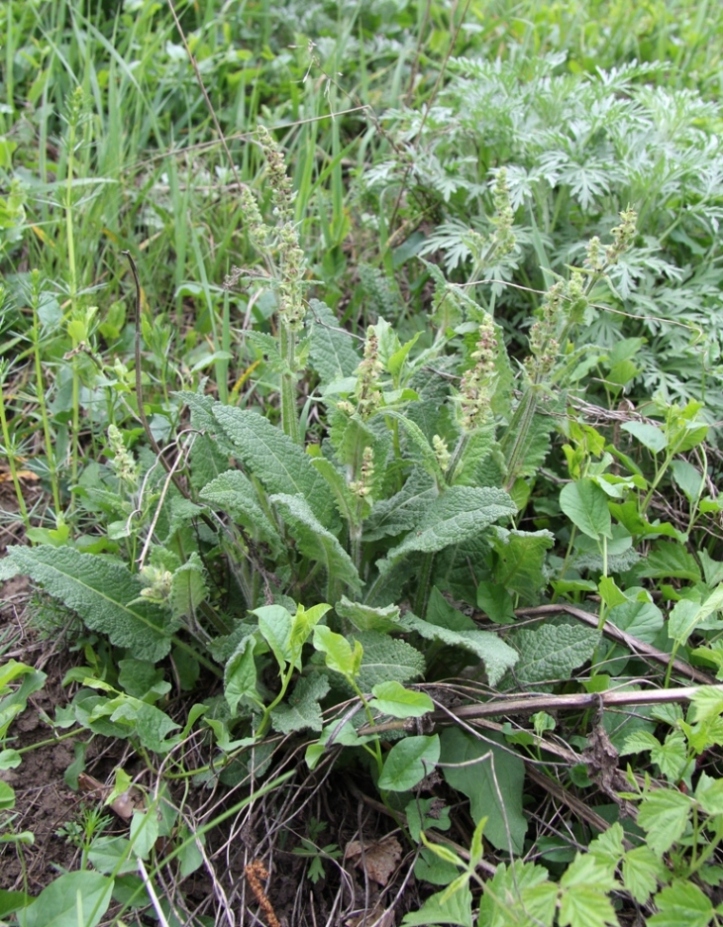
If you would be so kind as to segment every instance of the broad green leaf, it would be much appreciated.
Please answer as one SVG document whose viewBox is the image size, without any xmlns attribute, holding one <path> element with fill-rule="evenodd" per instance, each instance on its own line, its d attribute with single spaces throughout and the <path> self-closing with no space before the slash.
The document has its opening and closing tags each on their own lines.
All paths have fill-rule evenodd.
<svg viewBox="0 0 723 927">
<path fill-rule="evenodd" d="M 684 493 L 689 503 L 693 503 L 698 500 L 705 486 L 705 482 L 700 471 L 691 464 L 684 460 L 674 460 L 671 464 L 671 468 L 674 480 L 678 486 Z"/>
<path fill-rule="evenodd" d="M 272 524 L 259 503 L 256 489 L 246 475 L 239 470 L 228 470 L 204 486 L 198 496 L 211 507 L 228 513 L 242 525 L 262 540 L 270 544 L 273 551 L 280 550 L 281 541 L 276 527 Z"/>
<path fill-rule="evenodd" d="M 493 547 L 498 557 L 494 569 L 494 582 L 511 593 L 516 593 L 526 602 L 537 601 L 538 594 L 547 584 L 547 577 L 543 574 L 546 552 L 553 546 L 554 538 L 551 532 L 545 530 L 534 532 L 511 531 L 497 526 L 494 530 Z"/>
<path fill-rule="evenodd" d="M 330 689 L 329 680 L 325 674 L 317 673 L 315 675 L 301 678 L 297 684 L 287 704 L 280 704 L 272 713 L 272 726 L 278 733 L 287 734 L 295 731 L 304 730 L 322 731 L 323 726 L 323 720 L 320 700 L 324 698 Z"/>
<path fill-rule="evenodd" d="M 636 575 L 640 577 L 669 579 L 674 578 L 684 579 L 694 583 L 700 582 L 701 576 L 699 568 L 695 560 L 681 543 L 659 541 L 648 553 L 645 559 L 636 570 Z"/>
<path fill-rule="evenodd" d="M 441 858 L 435 853 L 425 847 L 420 852 L 414 867 L 414 876 L 419 881 L 434 885 L 447 886 L 458 876 L 460 869 L 457 865 Z M 407 806 L 406 813 L 412 839 L 415 843 L 419 842 L 420 827 L 417 826 L 418 814 L 413 808 L 417 803 L 412 802 Z M 433 826 L 428 822 L 427 827 Z"/>
<path fill-rule="evenodd" d="M 63 874 L 46 887 L 30 905 L 17 913 L 19 927 L 79 927 L 79 917 L 83 927 L 95 927 L 103 917 L 110 903 L 114 883 L 112 879 L 100 874 L 88 870 Z"/>
<path fill-rule="evenodd" d="M 379 789 L 385 791 L 408 791 L 434 770 L 440 755 L 440 741 L 438 735 L 426 736 L 422 735 L 408 737 L 394 744 L 386 757 L 381 775 L 378 781 Z"/>
<path fill-rule="evenodd" d="M 341 600 L 335 605 L 335 611 L 340 617 L 348 620 L 359 630 L 372 630 L 382 632 L 390 632 L 404 630 L 400 621 L 400 610 L 398 605 L 390 605 L 384 608 L 375 608 L 361 603 L 353 602 L 342 596 Z"/>
<path fill-rule="evenodd" d="M 478 608 L 485 613 L 490 620 L 499 624 L 509 624 L 515 621 L 513 599 L 509 592 L 502 586 L 496 583 L 484 581 L 478 582 L 476 600 Z"/>
<path fill-rule="evenodd" d="M 683 835 L 693 808 L 694 800 L 689 796 L 673 788 L 662 788 L 650 792 L 644 797 L 639 807 L 637 822 L 647 833 L 647 843 L 654 852 L 661 856 Z"/>
<path fill-rule="evenodd" d="M 604 576 L 600 580 L 598 587 L 599 594 L 602 600 L 609 609 L 627 603 L 628 599 L 625 595 L 619 588 L 612 577 L 608 576 Z"/>
<path fill-rule="evenodd" d="M 496 848 L 515 853 L 522 853 L 527 822 L 522 810 L 522 793 L 525 774 L 523 760 L 509 752 L 509 748 L 498 746 L 504 742 L 499 735 L 486 731 L 484 740 L 479 740 L 455 727 L 445 729 L 441 736 L 443 774 L 448 784 L 470 798 L 470 812 L 475 823 L 487 816 L 484 835 Z"/>
<path fill-rule="evenodd" d="M 333 494 L 337 509 L 342 518 L 349 524 L 356 525 L 361 521 L 358 511 L 359 505 L 359 499 L 353 494 L 345 477 L 329 459 L 320 456 L 311 458 L 312 464 L 325 480 Z"/>
<path fill-rule="evenodd" d="M 422 468 L 415 468 L 400 491 L 390 498 L 382 500 L 375 504 L 370 515 L 364 523 L 364 541 L 372 541 L 387 536 L 395 536 L 409 530 L 417 524 L 428 507 L 439 494 L 433 479 Z"/>
<path fill-rule="evenodd" d="M 297 669 L 301 672 L 301 655 L 303 647 L 309 638 L 314 628 L 329 610 L 332 607 L 324 603 L 319 603 L 306 610 L 303 605 L 298 604 L 296 612 L 291 620 L 291 630 L 289 639 L 290 657 Z"/>
<path fill-rule="evenodd" d="M 472 895 L 468 887 L 464 887 L 455 892 L 449 897 L 445 897 L 445 891 L 439 892 L 427 898 L 422 907 L 416 912 L 407 913 L 402 920 L 402 927 L 425 927 L 425 925 L 454 925 L 454 927 L 473 927 L 472 908 Z"/>
<path fill-rule="evenodd" d="M 203 564 L 197 552 L 193 551 L 186 562 L 174 571 L 171 582 L 171 591 L 169 603 L 174 618 L 186 618 L 194 616 L 200 605 L 207 599 L 208 595 Z"/>
<path fill-rule="evenodd" d="M 681 645 L 685 645 L 695 628 L 704 627 L 711 615 L 723 610 L 723 586 L 719 586 L 700 605 L 690 600 L 682 599 L 677 603 L 670 613 L 668 625 L 668 636 Z M 717 620 L 714 627 L 718 627 Z"/>
<path fill-rule="evenodd" d="M 626 422 L 622 425 L 622 429 L 633 435 L 640 443 L 653 453 L 658 453 L 665 449 L 668 444 L 668 440 L 663 430 L 654 425 L 641 422 Z"/>
<path fill-rule="evenodd" d="M 239 701 L 245 696 L 257 703 L 261 703 L 256 686 L 257 672 L 254 658 L 255 636 L 251 634 L 243 638 L 236 650 L 226 665 L 224 675 L 224 694 L 233 715 L 236 711 Z"/>
<path fill-rule="evenodd" d="M 323 477 L 315 470 L 308 455 L 277 427 L 258 413 L 217 403 L 213 408 L 213 414 L 233 443 L 236 455 L 250 468 L 270 493 L 297 494 L 303 498 L 322 525 L 328 527 L 334 521 L 334 504 Z"/>
<path fill-rule="evenodd" d="M 344 329 L 334 313 L 326 304 L 313 298 L 309 304 L 308 320 L 310 331 L 310 348 L 309 355 L 312 367 L 319 374 L 322 384 L 327 385 L 332 382 L 352 375 L 358 366 L 360 359 L 354 347 L 354 338 Z"/>
<path fill-rule="evenodd" d="M 455 631 L 423 620 L 409 612 L 401 619 L 407 631 L 414 631 L 428 640 L 436 640 L 454 647 L 460 647 L 476 655 L 483 663 L 491 686 L 496 685 L 508 670 L 517 663 L 518 655 L 516 650 L 491 631 Z"/>
<path fill-rule="evenodd" d="M 387 563 L 391 563 L 412 552 L 437 552 L 448 546 L 461 543 L 480 534 L 496 520 L 516 514 L 516 508 L 507 493 L 500 489 L 453 486 L 431 502 L 415 529 L 410 532 L 401 544 L 389 551 Z"/>
<path fill-rule="evenodd" d="M 0 889 L 0 920 L 5 920 L 8 915 L 24 907 L 32 901 L 31 897 L 24 892 L 20 891 L 11 891 Z"/>
<path fill-rule="evenodd" d="M 628 601 L 612 608 L 608 614 L 608 621 L 618 628 L 625 631 L 645 643 L 652 644 L 663 626 L 664 618 L 659 608 L 652 602 Z"/>
<path fill-rule="evenodd" d="M 519 658 L 515 670 L 516 679 L 523 686 L 569 679 L 573 671 L 590 660 L 600 639 L 600 633 L 583 625 L 564 621 L 549 621 L 530 628 L 522 628 L 514 632 L 512 642 L 519 651 Z"/>
<path fill-rule="evenodd" d="M 715 913 L 711 899 L 696 885 L 690 881 L 677 881 L 672 885 L 665 888 L 654 897 L 653 901 L 658 912 L 647 918 L 647 924 L 652 927 L 706 927 L 713 920 Z"/>
<path fill-rule="evenodd" d="M 581 883 L 568 888 L 562 894 L 559 904 L 559 927 L 605 927 L 610 924 L 618 927 L 619 923 L 615 911 L 609 898 L 595 883 Z"/>
<path fill-rule="evenodd" d="M 170 650 L 172 632 L 179 626 L 169 613 L 154 605 L 139 600 L 142 587 L 138 578 L 122 564 L 106 557 L 80 553 L 69 547 L 56 548 L 47 546 L 33 548 L 10 547 L 7 555 L 19 569 L 41 585 L 50 594 L 78 613 L 89 628 L 107 635 L 113 645 L 130 648 L 137 658 L 155 662 L 163 658 Z"/>
<path fill-rule="evenodd" d="M 0 811 L 5 811 L 14 808 L 15 804 L 15 793 L 12 787 L 0 778 Z"/>
<path fill-rule="evenodd" d="M 403 683 L 416 679 L 423 675 L 425 670 L 425 663 L 423 655 L 407 642 L 376 631 L 359 631 L 355 636 L 363 647 L 363 655 L 359 671 L 358 686 L 365 692 L 371 691 L 377 684 L 392 681 Z"/>
<path fill-rule="evenodd" d="M 315 626 L 313 636 L 313 647 L 324 654 L 326 665 L 332 670 L 346 677 L 354 678 L 358 676 L 364 649 L 358 640 L 353 640 L 353 646 L 345 637 L 332 631 L 327 626 Z"/>
<path fill-rule="evenodd" d="M 250 612 L 258 617 L 259 631 L 268 644 L 277 661 L 280 671 L 284 672 L 288 663 L 291 662 L 291 645 L 290 640 L 291 636 L 292 620 L 290 613 L 282 605 L 271 605 L 260 607 Z"/>
<path fill-rule="evenodd" d="M 611 518 L 606 493 L 590 479 L 582 479 L 566 484 L 560 492 L 560 506 L 562 510 L 579 530 L 589 537 L 595 540 L 612 537 Z"/>
<path fill-rule="evenodd" d="M 306 501 L 301 497 L 278 493 L 270 497 L 270 501 L 279 509 L 296 542 L 299 549 L 304 555 L 323 564 L 329 577 L 343 582 L 352 589 L 359 590 L 362 584 L 353 562 L 335 536 L 321 524 Z"/>
<path fill-rule="evenodd" d="M 647 846 L 638 846 L 626 852 L 622 863 L 622 877 L 625 888 L 639 904 L 645 904 L 652 893 L 656 891 L 658 882 L 666 882 L 668 877 L 668 871 L 662 860 Z"/>
<path fill-rule="evenodd" d="M 167 735 L 181 727 L 161 710 L 155 706 L 131 697 L 123 695 L 108 702 L 107 708 L 112 722 L 124 724 L 128 733 L 136 736 L 145 748 L 156 753 L 166 753 L 178 743 L 179 736 L 168 738 Z"/>
<path fill-rule="evenodd" d="M 723 815 L 723 779 L 710 777 L 707 773 L 701 772 L 700 777 L 695 792 L 695 797 L 704 812 L 709 815 Z"/>
<path fill-rule="evenodd" d="M 133 855 L 146 860 L 154 847 L 159 835 L 159 824 L 157 811 L 153 808 L 147 812 L 134 811 L 130 828 L 130 839 Z"/>
<path fill-rule="evenodd" d="M 375 685 L 372 690 L 373 698 L 370 703 L 370 707 L 374 710 L 396 718 L 421 717 L 434 709 L 434 704 L 431 699 L 426 693 L 409 690 L 396 681 L 388 681 Z"/>
</svg>

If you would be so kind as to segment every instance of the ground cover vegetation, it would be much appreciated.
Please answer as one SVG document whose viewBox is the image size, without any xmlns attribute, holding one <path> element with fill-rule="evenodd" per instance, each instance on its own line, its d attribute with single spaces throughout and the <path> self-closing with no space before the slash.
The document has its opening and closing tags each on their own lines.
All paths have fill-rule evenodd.
<svg viewBox="0 0 723 927">
<path fill-rule="evenodd" d="M 488 927 L 720 924 L 723 920 L 723 688 L 720 389 L 723 168 L 721 93 L 722 8 L 707 3 L 463 2 L 114 3 L 19 1 L 0 5 L 4 49 L 0 114 L 0 427 L 3 452 L 3 581 L 30 577 L 33 595 L 19 618 L 6 603 L 0 648 L 0 922 L 15 927 L 117 925 L 478 925 Z M 28 797 L 50 787 L 33 758 L 52 747 L 68 810 L 49 834 L 37 831 Z"/>
</svg>

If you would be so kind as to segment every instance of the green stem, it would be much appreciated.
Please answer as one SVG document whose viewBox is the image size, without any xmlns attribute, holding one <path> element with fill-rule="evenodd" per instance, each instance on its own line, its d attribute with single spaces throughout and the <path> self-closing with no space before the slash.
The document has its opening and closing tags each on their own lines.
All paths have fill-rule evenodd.
<svg viewBox="0 0 723 927">
<path fill-rule="evenodd" d="M 4 401 L 4 385 L 6 369 L 3 369 L 0 378 L 0 425 L 2 433 L 4 448 L 20 512 L 26 529 L 30 527 L 29 517 L 18 473 L 14 442 L 11 440 Z"/>
<path fill-rule="evenodd" d="M 296 389 L 295 376 L 293 372 L 295 365 L 295 332 L 281 319 L 279 329 L 282 360 L 286 369 L 281 376 L 281 405 L 282 427 L 285 434 L 298 444 L 299 440 L 299 430 L 296 403 Z"/>
<path fill-rule="evenodd" d="M 426 613 L 429 597 L 432 572 L 435 554 L 433 553 L 425 553 L 422 558 L 422 562 L 419 575 L 417 592 L 414 602 L 414 612 L 419 618 L 424 618 Z"/>
</svg>

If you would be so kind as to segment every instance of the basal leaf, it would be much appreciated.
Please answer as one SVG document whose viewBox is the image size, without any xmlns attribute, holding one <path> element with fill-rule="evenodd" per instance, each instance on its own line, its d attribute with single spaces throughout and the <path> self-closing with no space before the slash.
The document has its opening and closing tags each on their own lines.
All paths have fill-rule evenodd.
<svg viewBox="0 0 723 927">
<path fill-rule="evenodd" d="M 596 540 L 612 537 L 611 524 L 611 518 L 606 494 L 599 486 L 590 479 L 581 479 L 565 485 L 560 493 L 560 507 L 578 529 L 586 535 Z"/>
<path fill-rule="evenodd" d="M 387 755 L 378 783 L 379 789 L 387 791 L 408 791 L 434 770 L 440 755 L 440 741 L 438 735 L 426 736 L 422 735 L 408 737 L 394 745 Z"/>
<path fill-rule="evenodd" d="M 547 583 L 543 570 L 547 550 L 553 546 L 554 537 L 551 532 L 545 530 L 534 532 L 511 531 L 500 527 L 495 527 L 493 545 L 497 555 L 497 560 L 494 571 L 494 582 L 510 592 L 516 593 L 525 601 L 535 601 L 538 593 Z"/>
<path fill-rule="evenodd" d="M 256 686 L 257 672 L 254 658 L 255 638 L 254 634 L 249 634 L 241 641 L 236 650 L 226 664 L 224 675 L 224 694 L 233 715 L 241 698 L 247 697 L 257 703 L 261 703 Z"/>
<path fill-rule="evenodd" d="M 254 473 L 269 492 L 298 494 L 305 500 L 321 524 L 328 527 L 334 521 L 334 504 L 323 477 L 315 470 L 308 455 L 277 427 L 258 413 L 217 403 L 213 408 L 213 414 L 234 445 L 235 452 Z"/>
<path fill-rule="evenodd" d="M 323 727 L 323 720 L 320 700 L 324 698 L 328 692 L 330 687 L 329 681 L 326 675 L 319 673 L 312 676 L 302 677 L 297 684 L 287 704 L 279 705 L 272 713 L 272 727 L 280 733 L 287 734 L 295 731 L 306 730 L 321 731 Z"/>
<path fill-rule="evenodd" d="M 361 359 L 354 348 L 354 338 L 342 328 L 341 324 L 330 308 L 324 303 L 313 298 L 309 304 L 309 311 L 307 318 L 310 322 L 310 358 L 311 364 L 318 374 L 323 385 L 327 385 L 336 380 L 351 376 L 355 371 Z"/>
<path fill-rule="evenodd" d="M 570 679 L 573 671 L 591 658 L 600 639 L 600 632 L 582 625 L 563 621 L 556 622 L 550 621 L 532 628 L 522 628 L 514 632 L 513 641 L 519 652 L 519 659 L 515 668 L 515 677 L 521 685 L 533 685 L 539 683 Z"/>
<path fill-rule="evenodd" d="M 359 631 L 355 635 L 363 648 L 363 653 L 358 680 L 359 687 L 366 692 L 372 691 L 377 684 L 392 681 L 403 683 L 416 679 L 423 675 L 425 668 L 425 662 L 422 654 L 406 642 L 375 631 Z"/>
<path fill-rule="evenodd" d="M 454 647 L 459 647 L 475 654 L 483 662 L 490 684 L 496 685 L 508 669 L 515 665 L 518 659 L 518 653 L 494 633 L 475 629 L 471 630 L 455 631 L 423 620 L 409 612 L 403 616 L 402 622 L 407 630 L 416 632 L 426 639 L 437 640 Z"/>
<path fill-rule="evenodd" d="M 484 817 L 488 818 L 484 835 L 496 848 L 521 854 L 527 829 L 527 821 L 522 811 L 522 792 L 524 780 L 524 765 L 521 759 L 491 741 L 501 742 L 501 738 L 492 732 L 486 731 L 484 741 L 475 738 L 457 728 L 446 728 L 441 734 L 443 774 L 448 783 L 470 799 L 470 811 L 476 824 Z"/>
<path fill-rule="evenodd" d="M 257 491 L 246 475 L 239 470 L 227 470 L 202 488 L 198 496 L 211 507 L 230 514 L 240 524 L 271 545 L 273 550 L 281 549 L 281 541 L 278 532 L 259 504 Z"/>
<path fill-rule="evenodd" d="M 114 645 L 131 649 L 136 657 L 154 662 L 163 658 L 170 650 L 172 633 L 178 626 L 169 613 L 154 605 L 138 600 L 142 589 L 140 582 L 124 565 L 106 557 L 83 554 L 70 547 L 39 546 L 35 548 L 15 547 L 8 548 L 8 556 L 20 571 L 28 575 L 51 595 L 78 613 L 89 628 L 106 634 Z"/>
<path fill-rule="evenodd" d="M 400 491 L 390 498 L 382 500 L 375 504 L 369 517 L 364 524 L 364 541 L 374 541 L 386 536 L 395 536 L 410 529 L 419 522 L 425 511 L 439 494 L 432 477 L 421 468 L 415 468 Z"/>
<path fill-rule="evenodd" d="M 63 874 L 50 883 L 30 905 L 17 912 L 19 927 L 78 927 L 80 917 L 83 927 L 95 927 L 103 917 L 110 903 L 114 882 L 112 878 L 88 870 Z"/>
<path fill-rule="evenodd" d="M 361 603 L 353 602 L 343 596 L 336 605 L 335 610 L 339 617 L 347 619 L 358 630 L 364 631 L 369 630 L 384 632 L 400 631 L 404 629 L 400 621 L 400 610 L 398 605 L 390 605 L 384 608 L 374 607 Z"/>
<path fill-rule="evenodd" d="M 302 497 L 279 493 L 270 497 L 270 501 L 277 507 L 291 532 L 301 553 L 313 560 L 323 564 L 329 577 L 341 581 L 354 590 L 359 590 L 362 584 L 353 562 L 334 535 L 321 524 L 310 507 Z"/>
<path fill-rule="evenodd" d="M 481 533 L 484 529 L 498 519 L 516 514 L 516 507 L 507 493 L 500 489 L 453 486 L 433 500 L 416 526 L 398 546 L 389 551 L 388 562 L 392 563 L 407 554 L 415 551 L 424 552 L 437 552 L 453 544 L 458 544 Z"/>
</svg>

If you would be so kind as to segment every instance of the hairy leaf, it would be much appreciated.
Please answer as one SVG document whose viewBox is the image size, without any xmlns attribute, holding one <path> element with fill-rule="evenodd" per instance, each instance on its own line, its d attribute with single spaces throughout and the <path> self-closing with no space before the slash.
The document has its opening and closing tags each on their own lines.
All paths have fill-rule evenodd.
<svg viewBox="0 0 723 927">
<path fill-rule="evenodd" d="M 388 553 L 388 562 L 392 563 L 410 552 L 437 552 L 453 544 L 460 543 L 479 534 L 495 520 L 516 514 L 516 507 L 507 493 L 499 489 L 453 486 L 433 501 L 417 525 L 400 544 Z"/>
<path fill-rule="evenodd" d="M 328 527 L 334 520 L 334 505 L 323 477 L 314 469 L 310 459 L 303 450 L 277 427 L 256 412 L 236 408 L 217 403 L 213 408 L 213 414 L 233 443 L 235 452 L 254 473 L 269 492 L 299 494 L 307 503 L 323 526 Z"/>
<path fill-rule="evenodd" d="M 268 518 L 258 502 L 258 495 L 253 485 L 246 475 L 239 470 L 228 470 L 204 486 L 198 496 L 213 508 L 227 512 L 242 525 L 271 545 L 274 550 L 281 548 L 281 540 L 275 527 Z"/>
<path fill-rule="evenodd" d="M 328 693 L 330 686 L 327 676 L 318 672 L 317 674 L 301 678 L 297 684 L 287 704 L 279 705 L 272 713 L 272 726 L 278 733 L 287 734 L 295 731 L 306 730 L 321 731 L 323 727 L 323 720 L 320 702 Z"/>
<path fill-rule="evenodd" d="M 166 611 L 154 605 L 138 600 L 142 589 L 139 579 L 122 564 L 104 557 L 80 553 L 74 549 L 66 547 L 39 546 L 35 548 L 10 547 L 7 555 L 11 563 L 38 583 L 50 594 L 78 613 L 89 628 L 108 635 L 111 642 L 117 646 L 130 648 L 136 657 L 154 662 L 163 658 L 170 650 L 172 632 L 179 626 Z"/>
<path fill-rule="evenodd" d="M 372 691 L 377 684 L 392 681 L 404 683 L 420 677 L 424 673 L 425 663 L 423 655 L 408 643 L 375 631 L 356 632 L 355 636 L 363 647 L 363 654 L 358 682 L 360 688 L 366 692 Z"/>
<path fill-rule="evenodd" d="M 573 671 L 591 658 L 600 639 L 600 633 L 583 625 L 561 621 L 556 623 L 551 621 L 532 628 L 522 628 L 514 632 L 513 642 L 519 651 L 519 660 L 515 668 L 515 677 L 520 684 L 527 686 L 550 681 L 570 679 Z"/>
<path fill-rule="evenodd" d="M 364 541 L 374 541 L 386 536 L 394 536 L 410 529 L 419 522 L 425 511 L 438 495 L 438 491 L 431 476 L 420 468 L 415 468 L 400 491 L 390 498 L 382 500 L 375 504 L 369 517 L 364 524 Z"/>
<path fill-rule="evenodd" d="M 323 564 L 329 577 L 343 582 L 352 589 L 359 590 L 362 584 L 353 562 L 334 535 L 319 522 L 311 508 L 302 497 L 279 493 L 270 497 L 270 501 L 278 508 L 295 540 L 300 551 L 306 556 Z"/>
<path fill-rule="evenodd" d="M 490 684 L 496 685 L 508 669 L 515 665 L 518 659 L 518 653 L 494 633 L 477 629 L 457 631 L 425 621 L 409 612 L 403 616 L 402 622 L 407 630 L 416 632 L 426 639 L 439 641 L 454 647 L 459 647 L 475 654 L 483 662 Z"/>
<path fill-rule="evenodd" d="M 311 365 L 319 375 L 323 385 L 327 385 L 335 381 L 352 375 L 358 366 L 360 358 L 355 349 L 353 337 L 342 328 L 341 324 L 327 304 L 313 298 L 310 302 L 307 318 L 310 322 L 310 355 Z"/>
<path fill-rule="evenodd" d="M 535 601 L 539 592 L 546 584 L 546 579 L 543 573 L 546 551 L 553 546 L 554 537 L 551 532 L 545 530 L 534 532 L 510 531 L 503 528 L 495 527 L 493 545 L 497 555 L 497 561 L 494 572 L 494 580 L 497 584 L 510 592 L 518 594 L 526 602 Z"/>
</svg>

